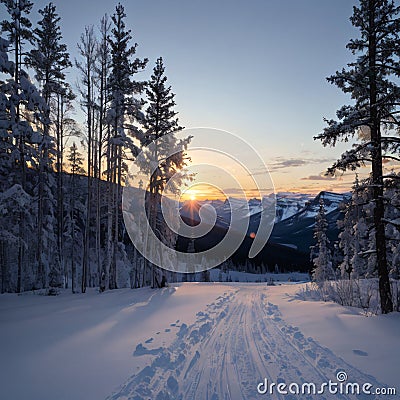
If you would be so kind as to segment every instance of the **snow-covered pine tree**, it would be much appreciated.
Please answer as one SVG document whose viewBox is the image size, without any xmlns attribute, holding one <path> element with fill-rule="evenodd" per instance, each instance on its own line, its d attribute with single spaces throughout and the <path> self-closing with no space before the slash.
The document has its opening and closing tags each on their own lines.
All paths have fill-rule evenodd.
<svg viewBox="0 0 400 400">
<path fill-rule="evenodd" d="M 55 190 L 49 186 L 53 179 L 49 173 L 52 166 L 42 162 L 39 167 L 38 214 L 38 239 L 39 246 L 38 253 L 43 254 L 49 254 L 49 249 L 44 248 L 42 236 L 47 236 L 47 242 L 51 249 L 52 256 L 47 259 L 52 260 L 52 283 L 58 285 L 62 277 L 56 276 L 64 272 L 63 259 L 63 213 L 62 178 L 62 143 L 60 117 L 61 111 L 59 103 L 57 108 L 51 107 L 52 103 L 60 101 L 60 96 L 66 101 L 71 95 L 71 91 L 65 80 L 65 70 L 72 65 L 70 61 L 66 45 L 61 43 L 62 37 L 60 26 L 60 18 L 56 12 L 55 4 L 50 3 L 38 12 L 43 16 L 33 32 L 33 48 L 26 57 L 26 62 L 35 72 L 35 78 L 40 83 L 42 95 L 48 107 L 47 119 L 53 123 L 53 135 L 56 148 L 51 150 L 46 143 L 53 147 L 53 141 L 49 138 L 52 134 L 50 124 L 45 125 L 43 130 L 45 138 L 41 147 L 42 154 L 41 161 L 49 160 L 49 153 L 56 151 L 57 189 L 56 204 L 58 204 L 54 213 L 54 204 L 46 204 L 53 198 L 52 194 Z M 46 219 L 55 219 L 56 224 L 50 223 L 44 223 Z M 58 253 L 54 252 L 53 240 L 57 245 Z M 47 208 L 49 215 L 42 214 Z M 55 235 L 57 239 L 48 240 Z"/>
<path fill-rule="evenodd" d="M 60 18 L 56 11 L 56 6 L 52 3 L 50 3 L 38 12 L 42 15 L 42 18 L 33 32 L 33 43 L 34 47 L 29 53 L 26 58 L 27 64 L 35 70 L 35 77 L 41 85 L 41 93 L 47 104 L 50 105 L 50 98 L 59 91 L 60 87 L 65 80 L 65 70 L 72 65 L 69 59 L 69 55 L 66 44 L 61 43 L 62 39 L 62 35 L 60 25 Z"/>
<path fill-rule="evenodd" d="M 41 147 L 49 145 L 43 134 L 43 129 L 48 123 L 47 115 L 48 107 L 27 74 L 22 68 L 23 42 L 32 40 L 31 23 L 27 17 L 32 7 L 32 2 L 19 0 L 21 1 L 2 1 L 9 15 L 10 19 L 1 22 L 2 32 L 7 33 L 10 40 L 0 39 L 0 72 L 6 76 L 6 81 L 0 81 L 0 119 L 1 141 L 5 151 L 2 158 L 2 163 L 5 162 L 9 178 L 3 189 L 9 189 L 13 185 L 19 185 L 25 196 L 32 196 L 33 192 L 32 181 L 27 182 L 28 163 L 33 168 L 29 171 L 30 175 L 43 161 Z M 17 273 L 18 277 L 16 290 L 19 292 L 23 290 L 23 276 L 25 262 L 28 250 L 27 243 L 30 243 L 29 250 L 36 245 L 37 239 L 35 235 L 29 236 L 34 228 L 28 229 L 25 225 L 27 221 L 22 210 L 17 219 L 18 231 L 17 251 L 12 252 L 15 258 L 11 261 L 11 265 L 17 265 Z M 36 277 L 43 287 L 46 280 L 46 272 L 40 265 Z M 13 54 L 14 62 L 10 61 L 7 53 Z M 30 265 L 35 264 L 34 259 L 29 259 Z M 39 259 L 38 253 L 35 259 Z M 33 204 L 33 199 L 29 202 Z"/>
<path fill-rule="evenodd" d="M 341 207 L 341 211 L 345 214 L 343 220 L 339 220 L 337 224 L 340 231 L 339 236 L 339 248 L 342 250 L 343 258 L 339 266 L 341 273 L 342 278 L 350 279 L 352 270 L 351 260 L 353 253 L 352 240 L 353 242 L 353 227 L 351 221 L 350 206 L 342 203 Z"/>
<path fill-rule="evenodd" d="M 173 135 L 183 129 L 178 123 L 177 112 L 173 110 L 176 104 L 174 99 L 175 95 L 168 84 L 162 57 L 158 58 L 149 82 L 146 88 L 146 93 L 148 101 L 145 118 L 145 132 L 141 142 L 145 159 L 141 160 L 140 167 L 147 173 L 151 173 L 146 204 L 149 225 L 156 235 L 168 246 L 173 248 L 176 244 L 177 236 L 166 224 L 157 217 L 162 195 L 165 187 L 172 177 L 186 165 L 187 158 L 184 150 L 178 151 L 171 155 L 171 150 L 183 144 L 183 149 L 192 138 L 188 137 L 182 143 Z M 160 277 L 153 263 L 152 265 L 152 287 L 156 287 L 160 281 Z M 176 193 L 179 191 L 179 186 L 183 181 L 174 181 L 174 185 L 169 185 L 169 190 Z M 159 166 L 153 172 L 149 170 L 155 165 Z"/>
<path fill-rule="evenodd" d="M 123 160 L 127 158 L 133 159 L 140 150 L 135 146 L 133 138 L 140 138 L 140 130 L 135 126 L 135 122 L 142 119 L 143 115 L 141 111 L 142 101 L 135 96 L 141 94 L 144 88 L 144 82 L 135 81 L 134 76 L 146 67 L 147 59 L 132 59 L 136 52 L 137 44 L 131 45 L 131 31 L 126 29 L 125 22 L 126 15 L 123 6 L 119 3 L 116 7 L 115 13 L 111 17 L 113 26 L 108 42 L 111 49 L 111 71 L 108 81 L 108 90 L 111 102 L 107 117 L 110 131 L 108 172 L 110 176 L 109 193 L 109 211 L 108 229 L 109 233 L 107 251 L 107 259 L 109 274 L 109 289 L 117 289 L 117 259 L 120 237 L 119 227 L 121 215 L 120 210 L 121 193 L 125 166 Z"/>
<path fill-rule="evenodd" d="M 352 267 L 352 278 L 369 278 L 377 276 L 376 263 L 376 258 L 373 217 L 374 209 L 373 202 L 371 201 L 372 195 L 370 178 L 361 181 L 355 193 L 353 194 L 355 210 L 355 216 L 353 226 L 353 256 L 351 261 Z"/>
<path fill-rule="evenodd" d="M 338 170 L 356 169 L 366 163 L 371 163 L 372 174 L 371 179 L 372 199 L 374 206 L 374 229 L 375 235 L 377 268 L 379 280 L 379 289 L 382 313 L 390 313 L 393 309 L 387 262 L 384 214 L 382 159 L 398 159 L 395 155 L 399 151 L 400 139 L 391 129 L 396 122 L 400 100 L 400 91 L 395 78 L 400 75 L 399 62 L 399 8 L 391 0 L 360 0 L 359 6 L 355 8 L 350 22 L 360 31 L 360 37 L 350 40 L 347 47 L 357 58 L 345 68 L 328 78 L 328 81 L 336 85 L 346 93 L 351 94 L 354 104 L 344 106 L 337 111 L 338 120 L 326 120 L 328 126 L 315 139 L 321 140 L 324 146 L 335 146 L 338 141 L 348 141 L 354 138 L 358 138 L 352 149 L 346 152 L 342 156 L 328 171 L 333 174 Z"/>
<path fill-rule="evenodd" d="M 319 210 L 316 216 L 315 230 L 314 237 L 316 239 L 317 243 L 314 249 L 314 254 L 317 256 L 313 258 L 314 269 L 312 273 L 313 279 L 316 282 L 320 285 L 327 281 L 335 278 L 335 274 L 332 265 L 332 254 L 329 246 L 330 242 L 327 236 L 328 222 L 327 224 L 323 199 L 321 196 L 319 206 Z"/>
<path fill-rule="evenodd" d="M 35 213 L 32 200 L 32 196 L 25 191 L 20 184 L 15 184 L 6 190 L 0 192 L 0 241 L 1 293 L 8 292 L 17 292 L 19 293 L 25 289 L 31 289 L 35 288 L 35 281 L 34 270 L 31 274 L 29 263 L 24 261 L 31 257 L 30 250 L 28 245 L 33 238 L 20 231 L 21 223 L 20 219 L 23 218 L 23 226 L 29 232 L 34 231 Z M 15 272 L 15 266 L 18 262 L 18 268 Z"/>
<path fill-rule="evenodd" d="M 394 178 L 390 181 L 387 181 L 385 187 L 385 199 L 387 202 L 385 213 L 386 231 L 386 236 L 388 244 L 388 259 L 389 273 L 392 278 L 398 280 L 400 277 L 400 175 L 392 171 L 391 175 Z"/>
<path fill-rule="evenodd" d="M 344 253 L 344 257 L 340 266 L 342 277 L 355 278 L 366 277 L 368 270 L 368 259 L 365 254 L 369 249 L 370 242 L 369 239 L 369 233 L 371 230 L 371 223 L 367 209 L 370 202 L 367 181 L 360 183 L 357 175 L 353 188 L 352 196 L 349 202 L 344 205 L 343 211 L 345 215 L 342 221 L 338 221 L 338 227 L 343 231 L 339 234 L 340 242 L 340 247 Z"/>
<path fill-rule="evenodd" d="M 85 171 L 83 167 L 83 158 L 76 145 L 74 141 L 67 156 L 67 160 L 69 164 L 70 174 L 67 206 L 66 235 L 67 239 L 66 244 L 69 249 L 71 268 L 72 292 L 76 294 L 78 285 L 76 263 L 82 260 L 82 255 L 81 248 L 83 244 L 83 232 L 81 228 L 82 224 L 78 223 L 83 220 L 84 210 L 84 200 L 82 194 L 79 190 L 80 186 L 77 179 L 79 175 L 84 175 Z"/>
<path fill-rule="evenodd" d="M 340 230 L 339 236 L 339 247 L 343 254 L 343 259 L 340 265 L 341 277 L 350 279 L 352 271 L 353 270 L 351 261 L 354 254 L 354 224 L 359 215 L 359 210 L 355 196 L 359 196 L 359 180 L 357 173 L 352 189 L 352 198 L 347 202 L 342 202 L 339 206 L 344 215 L 343 219 L 339 219 L 337 222 L 338 229 Z"/>
</svg>

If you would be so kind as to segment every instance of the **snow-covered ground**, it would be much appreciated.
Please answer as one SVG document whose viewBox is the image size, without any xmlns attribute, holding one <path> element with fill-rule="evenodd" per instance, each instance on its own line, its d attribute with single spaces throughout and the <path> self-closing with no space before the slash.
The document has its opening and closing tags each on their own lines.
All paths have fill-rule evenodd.
<svg viewBox="0 0 400 400">
<path fill-rule="evenodd" d="M 101 294 L 91 291 L 84 295 L 74 295 L 64 292 L 56 298 L 30 294 L 0 296 L 0 398 L 17 400 L 137 399 L 238 399 L 279 398 L 285 399 L 316 398 L 353 398 L 339 395 L 280 395 L 275 388 L 274 395 L 258 394 L 257 387 L 266 377 L 269 383 L 314 383 L 335 382 L 339 371 L 347 372 L 348 382 L 363 384 L 369 381 L 376 388 L 394 387 L 399 384 L 400 345 L 399 347 L 400 317 L 399 313 L 369 317 L 363 316 L 356 310 L 330 303 L 304 302 L 296 295 L 299 284 L 268 286 L 264 283 L 186 283 L 173 285 L 162 290 L 141 289 L 135 290 L 124 289 Z M 396 397 L 360 396 L 356 398 L 400 398 Z"/>
</svg>

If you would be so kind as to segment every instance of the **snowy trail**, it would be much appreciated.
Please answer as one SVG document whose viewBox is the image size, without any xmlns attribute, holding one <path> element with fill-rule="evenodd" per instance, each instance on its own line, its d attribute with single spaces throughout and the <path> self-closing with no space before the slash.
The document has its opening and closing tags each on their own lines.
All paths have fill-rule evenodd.
<svg viewBox="0 0 400 400">
<path fill-rule="evenodd" d="M 319 387 L 323 382 L 336 381 L 336 376 L 339 371 L 345 371 L 349 378 L 348 382 L 370 383 L 377 387 L 384 387 L 376 379 L 361 372 L 333 354 L 329 349 L 322 347 L 311 338 L 306 338 L 299 329 L 288 324 L 283 320 L 279 308 L 268 300 L 268 288 L 260 285 L 245 285 L 238 287 L 227 287 L 226 291 L 202 311 L 198 312 L 194 323 L 188 326 L 182 322 L 177 325 L 176 339 L 168 346 L 158 346 L 154 343 L 139 343 L 134 353 L 135 357 L 152 357 L 147 366 L 127 380 L 118 391 L 108 398 L 109 400 L 140 399 L 172 399 L 245 400 L 262 398 L 287 399 L 328 399 L 365 398 L 361 395 L 357 396 L 333 395 L 281 395 L 275 391 L 273 395 L 262 395 L 257 393 L 257 385 L 266 378 L 270 382 L 291 384 L 296 383 L 313 382 Z M 370 394 L 369 399 L 376 398 Z"/>
</svg>

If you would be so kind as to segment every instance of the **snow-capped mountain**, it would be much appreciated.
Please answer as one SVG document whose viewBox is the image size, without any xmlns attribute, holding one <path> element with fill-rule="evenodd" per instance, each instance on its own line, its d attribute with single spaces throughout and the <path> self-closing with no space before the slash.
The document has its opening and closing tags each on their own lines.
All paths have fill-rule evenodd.
<svg viewBox="0 0 400 400">
<path fill-rule="evenodd" d="M 181 207 L 180 212 L 181 216 L 185 217 L 192 220 L 196 223 L 200 222 L 199 210 L 203 205 L 210 206 L 210 207 L 205 207 L 203 211 L 204 222 L 211 223 L 213 220 L 213 211 L 209 209 L 211 207 L 214 209 L 217 216 L 216 224 L 225 227 L 229 227 L 230 222 L 233 211 L 238 218 L 242 218 L 251 216 L 260 212 L 266 207 L 266 202 L 262 202 L 258 199 L 250 199 L 247 203 L 245 199 L 243 199 L 230 197 L 224 201 L 219 200 L 191 201 L 186 201 Z"/>
<path fill-rule="evenodd" d="M 282 221 L 288 218 L 302 210 L 306 205 L 310 201 L 315 197 L 312 195 L 299 193 L 285 192 L 280 192 L 276 194 L 276 222 Z"/>
<path fill-rule="evenodd" d="M 269 241 L 258 257 L 266 262 L 280 262 L 283 258 L 286 265 L 295 267 L 309 265 L 309 247 L 314 244 L 314 232 L 315 218 L 319 209 L 320 199 L 324 201 L 328 226 L 328 236 L 332 242 L 337 240 L 338 232 L 337 221 L 344 217 L 339 207 L 340 203 L 348 201 L 350 197 L 349 194 L 341 194 L 323 191 L 316 196 L 306 194 L 288 193 L 278 193 L 276 206 L 277 216 Z M 248 235 L 236 253 L 246 258 L 252 240 L 250 236 L 250 232 L 257 232 L 262 214 L 269 211 L 268 207 L 273 199 L 266 197 L 262 202 L 258 199 L 251 199 L 246 206 L 245 200 L 231 199 L 224 201 L 216 200 L 203 202 L 193 201 L 184 203 L 181 209 L 182 218 L 191 226 L 200 223 L 199 210 L 204 203 L 214 208 L 214 210 L 207 209 L 203 210 L 204 222 L 212 224 L 213 214 L 217 214 L 214 228 L 205 236 L 196 240 L 196 246 L 199 251 L 212 247 L 223 238 L 230 225 L 231 212 L 233 208 L 245 217 L 249 216 L 249 222 Z"/>
<path fill-rule="evenodd" d="M 260 214 L 270 206 L 274 200 L 272 196 L 265 197 L 261 200 L 256 198 L 250 199 L 247 203 L 245 199 L 231 197 L 225 201 L 219 200 L 191 201 L 184 202 L 180 211 L 182 216 L 191 219 L 195 223 L 200 222 L 199 209 L 204 205 L 210 206 L 214 209 L 217 216 L 217 224 L 224 226 L 228 226 L 230 222 L 232 211 L 239 217 L 250 217 L 253 223 L 259 221 Z M 342 194 L 323 191 L 316 196 L 308 194 L 285 192 L 277 193 L 275 197 L 276 215 L 275 223 L 279 223 L 286 220 L 300 218 L 305 218 L 309 217 L 314 218 L 319 208 L 319 202 L 322 197 L 327 214 L 339 207 L 339 204 L 349 198 L 349 194 Z M 213 211 L 206 207 L 204 211 L 205 221 L 211 223 Z"/>
<path fill-rule="evenodd" d="M 342 194 L 322 191 L 314 198 L 307 202 L 301 210 L 287 218 L 276 223 L 272 232 L 270 239 L 271 242 L 282 244 L 292 248 L 296 248 L 303 252 L 308 252 L 310 246 L 314 241 L 313 237 L 315 222 L 315 218 L 320 206 L 320 198 L 324 203 L 328 225 L 328 235 L 332 241 L 337 240 L 338 230 L 336 222 L 344 216 L 340 209 L 340 203 L 346 202 L 350 199 L 350 195 L 346 193 Z"/>
</svg>

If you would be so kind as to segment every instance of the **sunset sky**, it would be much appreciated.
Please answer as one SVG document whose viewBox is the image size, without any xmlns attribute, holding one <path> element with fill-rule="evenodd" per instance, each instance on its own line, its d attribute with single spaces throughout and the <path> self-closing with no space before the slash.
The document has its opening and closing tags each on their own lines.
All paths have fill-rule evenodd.
<svg viewBox="0 0 400 400">
<path fill-rule="evenodd" d="M 141 79 L 148 79 L 157 57 L 164 57 L 167 75 L 174 91 L 181 124 L 186 127 L 211 127 L 231 132 L 241 137 L 258 150 L 271 172 L 276 191 L 297 191 L 315 193 L 324 190 L 346 191 L 354 177 L 353 173 L 335 179 L 323 177 L 323 173 L 349 144 L 326 149 L 312 139 L 324 128 L 323 118 L 333 118 L 337 109 L 350 100 L 324 79 L 353 60 L 351 54 L 345 47 L 349 39 L 357 34 L 349 21 L 354 0 L 286 0 L 252 0 L 248 1 L 216 0 L 191 1 L 179 0 L 155 1 L 122 1 L 127 14 L 127 23 L 138 46 L 138 57 L 149 57 L 149 64 Z M 63 35 L 73 58 L 76 57 L 76 44 L 85 25 L 97 25 L 103 13 L 114 13 L 114 3 L 103 0 L 94 1 L 54 0 L 62 20 Z M 48 2 L 35 1 L 33 15 Z M 76 81 L 75 72 L 70 72 L 71 81 Z"/>
</svg>

